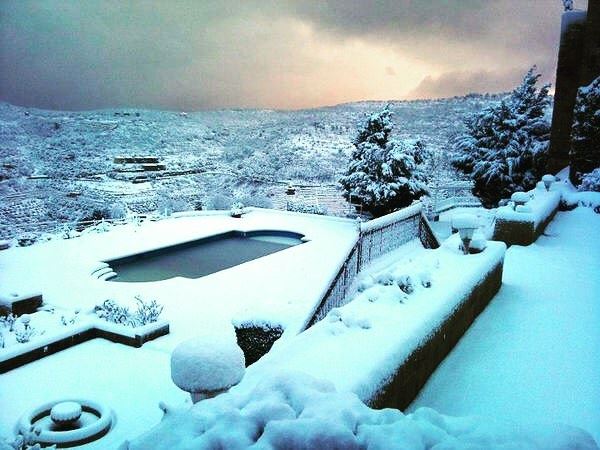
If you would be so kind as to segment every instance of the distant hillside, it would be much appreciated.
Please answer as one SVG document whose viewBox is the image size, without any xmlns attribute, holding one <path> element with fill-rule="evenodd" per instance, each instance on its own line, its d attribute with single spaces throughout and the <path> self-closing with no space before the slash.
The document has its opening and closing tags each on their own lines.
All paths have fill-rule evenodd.
<svg viewBox="0 0 600 450">
<path fill-rule="evenodd" d="M 81 112 L 58 112 L 19 107 L 0 102 L 0 236 L 25 230 L 31 222 L 76 220 L 96 209 L 121 204 L 139 212 L 154 209 L 164 203 L 172 208 L 193 207 L 223 207 L 234 198 L 264 206 L 277 201 L 280 184 L 287 181 L 310 185 L 334 185 L 346 166 L 357 124 L 368 114 L 382 108 L 386 102 L 359 102 L 323 108 L 294 111 L 248 110 L 227 110 L 187 113 L 131 109 L 117 109 Z M 498 96 L 470 95 L 458 98 L 390 103 L 396 125 L 395 132 L 400 138 L 421 139 L 442 157 L 444 178 L 451 179 L 457 177 L 447 163 L 449 143 L 455 134 L 462 131 L 464 117 L 499 100 Z M 148 155 L 157 157 L 164 170 L 143 172 L 140 165 L 114 164 L 114 156 Z"/>
</svg>

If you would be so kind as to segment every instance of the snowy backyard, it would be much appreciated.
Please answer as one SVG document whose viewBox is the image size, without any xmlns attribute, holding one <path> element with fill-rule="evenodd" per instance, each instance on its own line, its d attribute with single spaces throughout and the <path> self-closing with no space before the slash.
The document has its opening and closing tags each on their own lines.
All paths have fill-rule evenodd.
<svg viewBox="0 0 600 450">
<path fill-rule="evenodd" d="M 449 239 L 445 250 L 425 250 L 417 239 L 372 262 L 359 275 L 351 291 L 355 300 L 303 334 L 295 337 L 356 238 L 356 222 L 252 209 L 241 219 L 205 214 L 112 228 L 69 240 L 58 239 L 24 248 L 16 248 L 0 253 L 3 285 L 14 291 L 34 287 L 43 292 L 45 301 L 63 312 L 81 308 L 80 321 L 105 297 L 125 302 L 136 294 L 157 299 L 165 306 L 163 317 L 169 321 L 171 333 L 135 349 L 97 338 L 2 374 L 0 393 L 3 404 L 12 405 L 0 411 L 0 435 L 12 435 L 18 417 L 33 406 L 60 398 L 93 399 L 111 406 L 117 419 L 106 437 L 81 447 L 92 449 L 113 448 L 144 433 L 159 422 L 164 413 L 157 406 L 162 400 L 171 408 L 189 407 L 189 396 L 171 382 L 170 355 L 177 343 L 194 336 L 225 336 L 232 332 L 231 320 L 282 324 L 287 331 L 267 356 L 249 368 L 242 383 L 231 392 L 248 393 L 270 374 L 285 373 L 291 387 L 308 382 L 294 373 L 303 372 L 330 383 L 340 392 L 352 392 L 366 402 L 402 356 L 412 344 L 401 344 L 397 350 L 385 350 L 385 342 L 420 339 L 418 328 L 406 328 L 408 317 L 428 317 L 434 324 L 443 309 L 422 295 L 438 296 L 459 277 L 468 286 L 470 266 L 453 262 L 466 257 L 454 253 L 457 239 Z M 569 433 L 551 424 L 558 423 L 579 427 L 600 439 L 599 385 L 594 375 L 600 370 L 597 329 L 600 258 L 599 215 L 587 206 L 568 212 L 559 212 L 542 237 L 529 247 L 512 246 L 506 253 L 502 288 L 470 330 L 434 374 L 407 412 L 417 414 L 411 420 L 437 421 L 430 413 L 417 408 L 429 407 L 449 416 L 478 416 L 466 425 L 444 429 L 448 436 L 479 446 L 488 439 L 516 443 L 525 438 L 543 449 L 550 441 L 557 449 Z M 99 261 L 192 239 L 228 229 L 290 229 L 309 238 L 304 244 L 196 280 L 179 278 L 147 283 L 123 283 L 97 280 L 90 276 L 90 269 Z M 421 284 L 405 291 L 388 290 L 386 278 L 410 277 Z M 468 259 L 477 278 L 484 260 L 473 254 Z M 186 439 L 186 426 L 176 419 L 174 425 L 165 424 Z M 494 261 L 495 246 L 490 242 L 481 257 Z M 392 442 L 399 445 L 412 435 L 399 431 Z M 518 425 L 524 435 L 503 431 Z M 47 313 L 58 325 L 60 312 Z M 490 225 L 486 214 L 479 219 L 484 228 Z M 464 426 L 478 436 L 468 438 Z M 378 369 L 357 370 L 362 365 Z M 421 438 L 432 439 L 431 431 Z M 440 299 L 455 298 L 446 293 Z M 486 431 L 475 431 L 485 424 Z"/>
<path fill-rule="evenodd" d="M 60 0 L 0 0 L 0 450 L 600 450 L 600 0 L 425 2 L 287 1 L 72 2 Z"/>
</svg>

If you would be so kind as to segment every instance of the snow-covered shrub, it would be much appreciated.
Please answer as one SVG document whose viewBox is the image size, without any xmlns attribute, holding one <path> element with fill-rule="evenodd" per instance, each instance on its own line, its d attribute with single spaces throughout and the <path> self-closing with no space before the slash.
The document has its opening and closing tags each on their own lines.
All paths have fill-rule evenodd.
<svg viewBox="0 0 600 450">
<path fill-rule="evenodd" d="M 29 342 L 32 337 L 37 333 L 34 327 L 28 326 L 29 327 L 17 328 L 15 330 L 15 338 L 17 343 L 25 343 Z"/>
<path fill-rule="evenodd" d="M 286 209 L 287 211 L 303 213 L 310 214 L 323 215 L 327 215 L 327 209 L 323 206 L 316 204 L 308 204 L 303 202 L 299 200 L 288 200 L 286 204 Z"/>
<path fill-rule="evenodd" d="M 144 325 L 158 321 L 159 317 L 163 310 L 163 305 L 158 304 L 156 300 L 152 300 L 148 302 L 144 301 L 140 296 L 134 296 L 137 303 L 137 310 L 134 314 L 134 318 L 138 325 Z"/>
<path fill-rule="evenodd" d="M 349 165 L 345 174 L 339 181 L 344 189 L 344 197 L 351 203 L 361 203 L 364 208 L 375 216 L 381 216 L 406 206 L 427 193 L 425 172 L 423 163 L 428 153 L 421 142 L 411 143 L 390 139 L 393 127 L 390 110 L 386 107 L 381 111 L 371 115 L 359 129 L 353 143 L 354 147 Z"/>
<path fill-rule="evenodd" d="M 572 144 L 570 155 L 571 163 L 571 180 L 577 185 L 581 183 L 583 174 L 589 173 L 600 167 L 600 76 L 589 85 L 579 89 L 574 112 L 574 120 L 571 134 Z"/>
<path fill-rule="evenodd" d="M 0 319 L 0 323 L 3 327 L 8 329 L 9 333 L 14 331 L 14 326 L 17 319 L 16 315 L 12 313 L 10 313 L 6 316 L 1 316 Z"/>
<path fill-rule="evenodd" d="M 600 166 L 591 172 L 584 175 L 581 179 L 581 183 L 578 188 L 579 191 L 587 191 L 600 192 Z"/>
<path fill-rule="evenodd" d="M 31 246 L 32 245 L 37 241 L 38 237 L 35 233 L 27 232 L 25 233 L 20 234 L 22 235 L 17 236 L 17 245 L 21 247 Z"/>
<path fill-rule="evenodd" d="M 135 296 L 137 307 L 136 311 L 131 312 L 128 307 L 120 305 L 112 299 L 105 300 L 101 305 L 97 305 L 94 309 L 97 316 L 109 322 L 127 326 L 136 327 L 146 325 L 146 324 L 156 322 L 163 310 L 163 306 L 158 304 L 155 299 L 146 303 L 140 296 Z"/>
<path fill-rule="evenodd" d="M 357 286 L 357 291 L 359 292 L 363 292 L 368 289 L 374 285 L 374 281 L 373 277 L 369 276 L 365 276 L 358 281 Z"/>
<path fill-rule="evenodd" d="M 414 290 L 414 284 L 412 278 L 408 275 L 401 275 L 397 277 L 396 278 L 396 283 L 400 290 L 403 292 L 407 294 L 411 294 Z"/>
<path fill-rule="evenodd" d="M 550 126 L 545 113 L 551 102 L 548 92 L 550 85 L 544 85 L 538 91 L 536 84 L 541 74 L 534 74 L 535 66 L 526 73 L 521 85 L 497 105 L 489 107 L 465 120 L 467 132 L 454 140 L 453 147 L 456 154 L 452 162 L 454 166 L 465 173 L 470 175 L 474 182 L 473 194 L 480 198 L 485 207 L 495 207 L 501 199 L 508 198 L 514 191 L 527 191 L 535 187 L 537 182 L 544 173 L 548 150 Z"/>
<path fill-rule="evenodd" d="M 212 210 L 226 210 L 230 209 L 234 201 L 232 197 L 221 193 L 217 193 L 208 198 L 206 203 L 207 209 Z"/>
<path fill-rule="evenodd" d="M 125 325 L 131 325 L 131 314 L 128 308 L 120 305 L 113 300 L 107 299 L 100 305 L 95 306 L 94 310 L 98 317 L 113 323 Z"/>
<path fill-rule="evenodd" d="M 14 440 L 9 440 L 5 438 L 0 438 L 0 450 L 56 450 L 56 445 L 48 446 L 44 447 L 40 444 L 35 442 L 37 435 L 40 433 L 39 428 L 32 428 L 29 433 L 26 433 L 26 435 L 18 434 Z"/>
<path fill-rule="evenodd" d="M 226 390 L 240 382 L 245 372 L 245 364 L 244 353 L 237 343 L 235 333 L 201 336 L 180 343 L 173 351 L 171 357 L 171 379 L 181 389 L 191 394 L 194 403 L 205 398 L 209 398 Z"/>
<path fill-rule="evenodd" d="M 109 214 L 110 218 L 114 220 L 117 219 L 123 219 L 127 217 L 127 208 L 125 204 L 121 203 L 114 203 L 109 209 Z"/>
<path fill-rule="evenodd" d="M 256 192 L 252 194 L 236 195 L 235 200 L 236 201 L 248 206 L 260 208 L 264 208 L 268 209 L 273 207 L 272 201 L 266 196 L 260 193 Z"/>
<path fill-rule="evenodd" d="M 419 272 L 419 277 L 421 284 L 424 288 L 430 288 L 432 285 L 432 275 L 430 271 L 429 270 L 425 270 L 420 273 Z"/>
<path fill-rule="evenodd" d="M 231 206 L 230 215 L 233 217 L 239 217 L 243 214 L 244 204 L 240 202 L 236 202 Z"/>
<path fill-rule="evenodd" d="M 164 194 L 159 195 L 157 202 L 157 209 L 159 213 L 165 216 L 168 216 L 175 212 L 186 211 L 190 209 L 189 205 L 184 199 L 178 198 L 174 198 L 169 195 L 162 193 Z"/>
<path fill-rule="evenodd" d="M 381 272 L 383 273 L 378 274 L 376 278 L 377 283 L 382 285 L 385 286 L 390 286 L 394 284 L 395 280 L 392 274 L 385 272 Z"/>
</svg>

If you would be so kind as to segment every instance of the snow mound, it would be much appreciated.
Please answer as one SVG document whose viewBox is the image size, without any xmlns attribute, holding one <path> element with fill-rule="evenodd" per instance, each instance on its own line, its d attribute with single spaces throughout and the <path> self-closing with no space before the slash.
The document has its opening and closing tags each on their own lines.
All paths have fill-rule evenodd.
<svg viewBox="0 0 600 450">
<path fill-rule="evenodd" d="M 452 218 L 452 227 L 456 229 L 469 228 L 478 228 L 478 221 L 477 217 L 471 214 L 458 214 Z"/>
<path fill-rule="evenodd" d="M 508 448 L 556 450 L 565 448 L 598 449 L 596 442 L 585 432 L 573 427 L 545 425 L 527 426 L 474 417 L 448 417 L 428 408 L 422 408 L 407 416 L 395 409 L 374 410 L 363 404 L 355 394 L 347 392 L 337 392 L 331 383 L 322 381 L 298 372 L 282 372 L 264 380 L 251 391 L 247 393 L 235 388 L 231 392 L 196 404 L 190 412 L 167 410 L 161 423 L 145 435 L 120 448 L 134 450 L 145 449 L 166 450 L 200 448 L 257 449 L 382 449 L 471 448 L 504 449 Z"/>
<path fill-rule="evenodd" d="M 235 336 L 230 333 L 225 335 L 200 337 L 195 338 L 185 341 L 177 346 L 174 350 L 171 357 L 171 374 L 173 382 L 182 389 L 188 392 L 196 392 L 217 391 L 228 388 L 238 383 L 243 377 L 245 370 L 244 354 L 237 344 Z"/>
</svg>

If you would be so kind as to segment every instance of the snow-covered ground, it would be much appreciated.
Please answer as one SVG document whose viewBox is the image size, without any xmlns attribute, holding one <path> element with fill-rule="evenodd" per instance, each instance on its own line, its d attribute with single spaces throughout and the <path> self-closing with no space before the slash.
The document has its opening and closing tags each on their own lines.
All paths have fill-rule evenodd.
<svg viewBox="0 0 600 450">
<path fill-rule="evenodd" d="M 82 344 L 1 375 L 0 392 L 0 436 L 10 436 L 18 418 L 30 408 L 63 397 L 79 397 L 103 402 L 115 410 L 116 424 L 109 441 L 116 443 L 141 433 L 158 421 L 162 414 L 157 406 L 160 400 L 181 404 L 188 396 L 171 382 L 169 368 L 170 352 L 183 340 L 198 335 L 230 333 L 232 319 L 275 323 L 285 328 L 283 339 L 298 332 L 322 297 L 357 238 L 355 221 L 274 211 L 252 210 L 239 219 L 223 214 L 182 217 L 135 225 L 117 226 L 107 232 L 66 240 L 58 239 L 28 247 L 18 247 L 0 252 L 0 287 L 8 293 L 38 290 L 43 293 L 45 303 L 63 308 L 81 308 L 81 316 L 108 297 L 125 303 L 138 293 L 147 299 L 155 299 L 165 306 L 162 317 L 170 322 L 170 334 L 136 349 L 98 339 Z M 293 231 L 305 235 L 309 242 L 197 279 L 176 278 L 152 283 L 124 283 L 96 280 L 89 275 L 99 261 L 199 238 L 233 229 L 242 231 L 271 229 Z M 90 449 L 105 449 L 104 444 L 89 444 Z"/>
<path fill-rule="evenodd" d="M 296 185 L 316 186 L 309 197 L 300 195 L 302 202 L 313 204 L 315 195 L 326 206 L 343 201 L 335 191 L 338 179 L 346 169 L 357 127 L 366 115 L 382 109 L 387 102 L 360 102 L 331 107 L 297 111 L 249 110 L 204 111 L 184 115 L 170 111 L 108 109 L 99 111 L 64 112 L 39 110 L 0 103 L 0 238 L 8 238 L 27 231 L 43 231 L 47 225 L 36 225 L 41 222 L 66 223 L 90 216 L 93 211 L 125 206 L 138 213 L 146 213 L 168 203 L 180 210 L 194 208 L 228 208 L 233 201 L 241 201 L 248 206 L 264 207 L 286 205 L 285 185 L 289 179 Z M 464 128 L 463 119 L 474 111 L 498 102 L 499 96 L 472 95 L 460 98 L 390 103 L 396 125 L 394 135 L 401 139 L 419 139 L 439 156 L 441 166 L 433 175 L 432 183 L 445 184 L 455 181 L 459 175 L 449 166 L 448 141 Z M 113 157 L 122 156 L 156 156 L 166 169 L 158 172 L 131 172 L 140 165 L 114 164 Z M 135 184 L 131 180 L 141 175 L 148 177 L 148 182 Z M 43 175 L 48 177 L 31 179 L 29 175 Z M 333 213 L 345 213 L 345 208 L 338 208 Z"/>
<path fill-rule="evenodd" d="M 559 212 L 541 237 L 528 247 L 514 246 L 507 250 L 502 289 L 434 374 L 409 409 L 413 411 L 422 406 L 431 407 L 444 414 L 455 415 L 477 414 L 486 417 L 506 418 L 518 422 L 559 422 L 580 427 L 588 431 L 600 442 L 600 329 L 600 215 L 593 212 L 592 208 L 580 207 L 571 212 Z"/>
<path fill-rule="evenodd" d="M 229 323 L 233 319 L 257 320 L 281 325 L 288 333 L 295 334 L 303 325 L 307 315 L 315 308 L 357 237 L 356 223 L 350 220 L 264 210 L 254 210 L 237 219 L 224 214 L 181 217 L 136 225 L 117 226 L 104 233 L 92 233 L 73 239 L 57 239 L 27 247 L 15 247 L 0 253 L 0 285 L 3 292 L 41 291 L 47 304 L 62 307 L 78 308 L 85 312 L 109 298 L 124 304 L 130 304 L 137 294 L 148 300 L 155 299 L 164 306 L 163 317 L 171 322 L 173 339 L 179 340 L 201 328 L 220 326 L 222 320 Z M 195 279 L 178 277 L 156 282 L 127 283 L 102 281 L 89 276 L 100 262 L 233 230 L 246 231 L 267 229 L 298 232 L 310 241 L 219 272 Z M 196 314 L 185 314 L 194 310 Z"/>
</svg>

